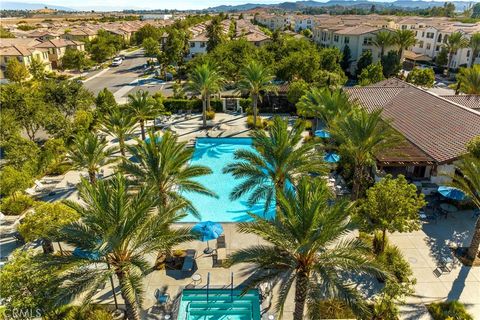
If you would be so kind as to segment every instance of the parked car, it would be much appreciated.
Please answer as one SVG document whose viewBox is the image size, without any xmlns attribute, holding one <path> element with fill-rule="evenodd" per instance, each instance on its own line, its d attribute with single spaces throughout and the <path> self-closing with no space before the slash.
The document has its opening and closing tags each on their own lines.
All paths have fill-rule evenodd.
<svg viewBox="0 0 480 320">
<path fill-rule="evenodd" d="M 112 60 L 112 64 L 110 65 L 115 66 L 120 66 L 122 64 L 123 60 L 121 57 L 117 57 Z"/>
</svg>

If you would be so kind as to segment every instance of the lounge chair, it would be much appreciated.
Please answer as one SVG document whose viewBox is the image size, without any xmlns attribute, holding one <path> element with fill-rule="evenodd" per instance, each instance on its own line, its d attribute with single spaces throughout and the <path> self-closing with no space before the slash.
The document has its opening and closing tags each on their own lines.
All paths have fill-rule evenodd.
<svg viewBox="0 0 480 320">
<path fill-rule="evenodd" d="M 190 249 L 186 251 L 186 255 L 182 266 L 182 272 L 192 272 L 194 268 L 195 257 L 196 251 L 192 249 Z"/>
<path fill-rule="evenodd" d="M 164 305 L 168 303 L 170 299 L 170 295 L 167 293 L 163 293 L 158 289 L 156 289 L 154 295 L 156 299 L 156 302 L 161 305 Z"/>
<path fill-rule="evenodd" d="M 224 234 L 220 235 L 217 239 L 217 247 L 215 248 L 219 249 L 226 248 L 226 244 L 225 235 Z"/>
</svg>

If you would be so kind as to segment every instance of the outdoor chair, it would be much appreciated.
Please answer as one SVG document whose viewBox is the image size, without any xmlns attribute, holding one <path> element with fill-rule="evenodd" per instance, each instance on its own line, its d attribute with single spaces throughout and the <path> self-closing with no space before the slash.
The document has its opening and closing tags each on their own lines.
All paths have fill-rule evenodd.
<svg viewBox="0 0 480 320">
<path fill-rule="evenodd" d="M 164 305 L 168 303 L 170 299 L 170 295 L 167 293 L 163 293 L 158 289 L 156 289 L 154 295 L 156 299 L 156 302 L 161 305 Z"/>
<path fill-rule="evenodd" d="M 217 249 L 226 248 L 226 244 L 225 235 L 224 234 L 220 235 L 217 239 Z"/>
<path fill-rule="evenodd" d="M 187 250 L 182 267 L 182 272 L 192 272 L 194 268 L 195 257 L 196 251 L 192 249 L 188 249 L 190 250 Z"/>
</svg>

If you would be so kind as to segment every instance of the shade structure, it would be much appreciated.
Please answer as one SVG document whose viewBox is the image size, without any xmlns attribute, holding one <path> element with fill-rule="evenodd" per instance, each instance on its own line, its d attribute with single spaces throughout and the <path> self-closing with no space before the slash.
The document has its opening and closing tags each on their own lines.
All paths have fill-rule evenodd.
<svg viewBox="0 0 480 320">
<path fill-rule="evenodd" d="M 335 163 L 339 162 L 340 158 L 341 157 L 337 154 L 333 152 L 328 152 L 324 157 L 324 161 L 328 163 Z"/>
<path fill-rule="evenodd" d="M 223 227 L 218 223 L 210 221 L 205 221 L 197 224 L 193 226 L 192 231 L 195 235 L 198 235 L 198 239 L 204 242 L 207 241 L 217 239 L 223 232 Z"/>
<path fill-rule="evenodd" d="M 89 251 L 78 248 L 75 248 L 72 254 L 77 257 L 90 260 L 99 260 L 100 258 L 100 254 L 97 252 L 93 251 Z"/>
<path fill-rule="evenodd" d="M 161 136 L 155 136 L 155 143 L 159 143 L 161 140 Z M 146 143 L 150 143 L 151 140 L 150 137 L 148 137 L 144 140 Z"/>
<path fill-rule="evenodd" d="M 325 138 L 330 138 L 330 134 L 327 130 L 321 129 L 322 130 L 317 130 L 315 131 L 315 135 L 316 137 Z"/>
<path fill-rule="evenodd" d="M 443 196 L 447 198 L 460 201 L 465 199 L 466 197 L 466 195 L 460 190 L 456 188 L 447 186 L 440 186 L 437 191 Z"/>
</svg>

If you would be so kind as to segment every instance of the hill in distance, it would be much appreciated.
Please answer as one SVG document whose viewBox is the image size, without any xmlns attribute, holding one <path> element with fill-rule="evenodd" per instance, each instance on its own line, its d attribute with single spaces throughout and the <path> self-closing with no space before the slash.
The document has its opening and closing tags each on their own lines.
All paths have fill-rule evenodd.
<svg viewBox="0 0 480 320">
<path fill-rule="evenodd" d="M 0 9 L 3 10 L 34 10 L 43 9 L 46 7 L 50 9 L 60 10 L 65 11 L 74 11 L 76 10 L 71 8 L 60 6 L 50 5 L 39 3 L 25 3 L 17 2 L 1 1 L 0 5 Z"/>
</svg>

